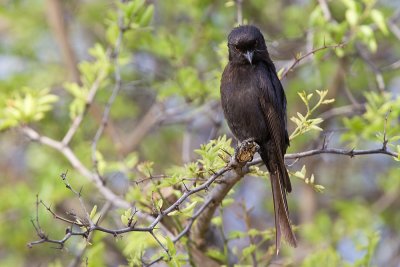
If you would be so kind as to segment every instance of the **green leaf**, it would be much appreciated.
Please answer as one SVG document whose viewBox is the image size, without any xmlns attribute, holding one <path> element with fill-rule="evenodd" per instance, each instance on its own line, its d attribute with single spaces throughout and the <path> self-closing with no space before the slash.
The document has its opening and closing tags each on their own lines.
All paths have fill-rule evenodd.
<svg viewBox="0 0 400 267">
<path fill-rule="evenodd" d="M 110 24 L 106 31 L 106 33 L 107 41 L 112 45 L 116 44 L 118 38 L 120 33 L 120 31 L 119 27 L 117 23 Z"/>
<path fill-rule="evenodd" d="M 162 209 L 163 203 L 163 199 L 162 198 L 158 200 L 157 203 L 157 207 L 160 211 Z"/>
<path fill-rule="evenodd" d="M 124 160 L 125 165 L 129 168 L 133 168 L 137 165 L 138 161 L 139 157 L 138 159 L 138 154 L 135 152 L 133 152 L 129 154 Z"/>
<path fill-rule="evenodd" d="M 234 203 L 236 201 L 232 198 L 226 198 L 222 201 L 221 206 L 226 207 Z"/>
<path fill-rule="evenodd" d="M 97 210 L 97 205 L 95 205 L 92 209 L 90 213 L 90 217 L 93 221 L 94 216 L 95 217 Z"/>
<path fill-rule="evenodd" d="M 255 248 L 257 248 L 255 244 L 251 244 L 251 245 L 243 249 L 242 253 L 243 257 L 247 257 L 257 249 Z"/>
<path fill-rule="evenodd" d="M 281 68 L 277 73 L 279 79 L 281 80 L 283 72 L 285 71 L 285 68 Z"/>
<path fill-rule="evenodd" d="M 234 239 L 239 239 L 247 236 L 247 233 L 237 230 L 234 230 L 230 232 L 228 236 L 228 238 L 229 240 Z"/>
<path fill-rule="evenodd" d="M 139 23 L 142 27 L 147 26 L 148 26 L 149 23 L 153 16 L 154 11 L 154 7 L 153 5 L 149 5 L 144 12 L 141 17 Z"/>
<path fill-rule="evenodd" d="M 350 26 L 354 26 L 357 25 L 358 20 L 359 16 L 356 10 L 354 9 L 347 9 L 345 15 L 346 19 L 350 25 Z"/>
<path fill-rule="evenodd" d="M 380 11 L 376 9 L 372 9 L 370 14 L 372 19 L 377 25 L 380 30 L 381 30 L 384 35 L 388 35 L 388 30 L 385 19 L 381 11 Z"/>
<path fill-rule="evenodd" d="M 180 211 L 183 213 L 189 213 L 191 214 L 196 206 L 196 204 L 199 202 L 195 201 L 191 203 L 183 209 Z"/>
<path fill-rule="evenodd" d="M 176 254 L 176 250 L 175 246 L 170 237 L 167 236 L 165 239 L 166 239 L 166 246 L 171 256 L 174 256 Z"/>
<path fill-rule="evenodd" d="M 44 118 L 46 112 L 50 111 L 52 108 L 52 104 L 58 100 L 58 97 L 55 95 L 49 94 L 47 89 L 43 89 L 38 91 L 30 88 L 23 88 L 24 94 L 18 94 L 12 98 L 6 100 L 6 104 L 0 117 L 0 129 L 6 129 L 17 125 L 21 123 L 27 123 L 40 120 Z"/>
<path fill-rule="evenodd" d="M 325 189 L 325 187 L 321 185 L 317 185 L 317 184 L 313 186 L 314 190 L 317 192 L 322 193 Z"/>
<path fill-rule="evenodd" d="M 146 176 L 151 176 L 152 172 L 153 172 L 153 168 L 154 162 L 149 161 L 145 161 L 137 165 L 137 170 Z"/>
<path fill-rule="evenodd" d="M 321 104 L 329 104 L 334 102 L 336 100 L 334 99 L 327 99 L 323 101 L 322 100 Z"/>
<path fill-rule="evenodd" d="M 121 222 L 124 224 L 122 225 L 128 226 L 130 218 L 131 218 L 132 214 L 132 209 L 130 208 L 126 210 L 125 210 L 123 214 L 121 216 Z"/>
<path fill-rule="evenodd" d="M 308 105 L 308 99 L 305 92 L 303 91 L 304 92 L 299 92 L 298 94 L 303 102 L 307 105 Z"/>
<path fill-rule="evenodd" d="M 206 253 L 207 255 L 208 256 L 221 262 L 225 262 L 226 258 L 225 254 L 221 252 L 221 251 L 217 249 L 211 248 L 212 249 L 208 249 Z"/>
<path fill-rule="evenodd" d="M 221 216 L 215 216 L 217 217 L 213 217 L 211 221 L 214 225 L 218 226 L 222 225 L 222 220 Z"/>
</svg>

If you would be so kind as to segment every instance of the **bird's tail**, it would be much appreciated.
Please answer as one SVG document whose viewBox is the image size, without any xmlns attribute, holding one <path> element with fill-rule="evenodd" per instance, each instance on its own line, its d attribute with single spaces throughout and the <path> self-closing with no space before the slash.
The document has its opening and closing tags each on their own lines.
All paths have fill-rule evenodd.
<svg viewBox="0 0 400 267">
<path fill-rule="evenodd" d="M 266 165 L 270 173 L 270 177 L 273 199 L 275 217 L 276 239 L 276 253 L 278 254 L 280 246 L 281 240 L 281 234 L 291 247 L 297 247 L 297 242 L 290 223 L 288 207 L 286 197 L 287 190 L 290 185 L 289 177 L 286 168 L 284 167 L 283 158 L 280 160 L 282 160 L 281 164 L 277 164 L 271 159 L 267 157 L 268 153 L 261 151 L 261 157 Z M 284 185 L 288 182 L 289 180 L 289 185 Z M 279 156 L 277 161 L 280 161 Z"/>
</svg>

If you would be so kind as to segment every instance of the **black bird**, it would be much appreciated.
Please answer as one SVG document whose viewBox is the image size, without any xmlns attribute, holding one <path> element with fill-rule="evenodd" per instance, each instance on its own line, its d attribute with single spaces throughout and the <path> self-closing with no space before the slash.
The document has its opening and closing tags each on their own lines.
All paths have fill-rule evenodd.
<svg viewBox="0 0 400 267">
<path fill-rule="evenodd" d="M 235 137 L 241 142 L 245 140 L 252 139 L 260 146 L 259 153 L 270 174 L 275 216 L 276 240 L 276 252 L 278 254 L 282 235 L 291 246 L 296 247 L 296 238 L 291 227 L 287 203 L 286 194 L 292 190 L 290 180 L 284 162 L 284 155 L 289 144 L 287 129 L 286 98 L 274 65 L 269 56 L 263 35 L 256 26 L 247 25 L 234 28 L 228 36 L 229 62 L 223 71 L 221 82 L 221 101 L 227 123 Z"/>
</svg>

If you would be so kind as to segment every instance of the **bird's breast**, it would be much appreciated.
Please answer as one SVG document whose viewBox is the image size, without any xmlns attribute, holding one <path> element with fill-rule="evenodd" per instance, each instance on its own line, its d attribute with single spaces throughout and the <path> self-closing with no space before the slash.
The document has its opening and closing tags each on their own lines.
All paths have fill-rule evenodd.
<svg viewBox="0 0 400 267">
<path fill-rule="evenodd" d="M 267 130 L 263 113 L 259 103 L 260 91 L 258 88 L 258 77 L 252 66 L 249 66 L 252 68 L 232 68 L 235 70 L 229 70 L 229 67 L 223 74 L 221 85 L 221 99 L 222 105 L 226 119 L 231 130 L 235 137 L 241 141 L 249 138 L 253 138 L 257 140 L 261 140 L 267 137 Z"/>
</svg>

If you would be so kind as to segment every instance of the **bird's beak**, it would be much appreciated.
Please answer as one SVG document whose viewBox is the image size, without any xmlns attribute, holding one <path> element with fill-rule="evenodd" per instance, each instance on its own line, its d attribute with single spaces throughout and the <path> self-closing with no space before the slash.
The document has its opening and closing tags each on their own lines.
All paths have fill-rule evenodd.
<svg viewBox="0 0 400 267">
<path fill-rule="evenodd" d="M 252 60 L 254 52 L 255 51 L 247 51 L 244 55 L 247 60 L 248 60 L 250 64 L 252 64 Z"/>
</svg>

